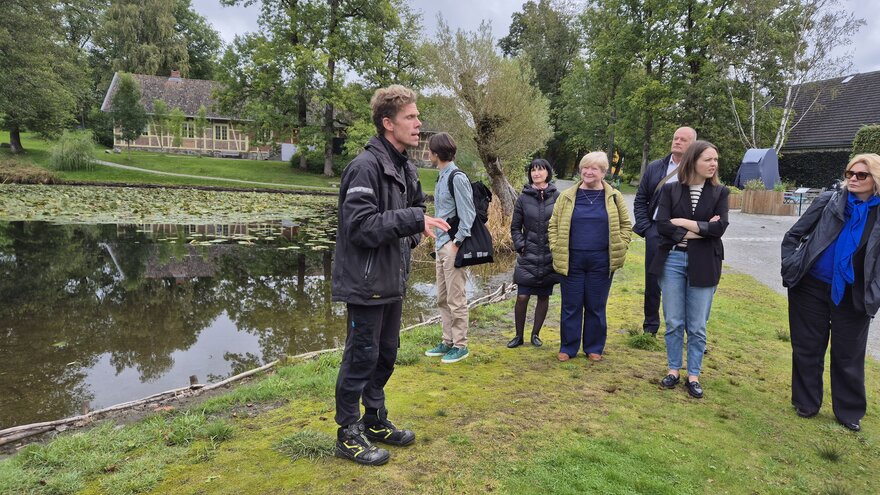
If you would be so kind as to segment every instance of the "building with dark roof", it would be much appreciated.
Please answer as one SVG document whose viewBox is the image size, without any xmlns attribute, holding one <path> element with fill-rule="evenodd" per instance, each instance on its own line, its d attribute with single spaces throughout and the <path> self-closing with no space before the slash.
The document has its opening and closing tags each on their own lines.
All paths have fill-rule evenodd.
<svg viewBox="0 0 880 495">
<path fill-rule="evenodd" d="M 852 75 L 828 80 L 812 82 L 801 85 L 800 89 L 801 93 L 794 107 L 794 126 L 782 148 L 782 153 L 817 151 L 851 151 L 855 134 L 864 125 L 880 123 L 880 71 Z"/>
<path fill-rule="evenodd" d="M 181 78 L 179 71 L 173 71 L 169 77 L 135 74 L 131 75 L 140 88 L 141 102 L 149 116 L 154 114 L 154 100 L 160 100 L 166 102 L 169 112 L 178 107 L 186 117 L 179 146 L 173 146 L 174 137 L 167 131 L 160 137 L 154 123 L 148 124 L 140 137 L 131 143 L 132 148 L 144 150 L 261 159 L 265 159 L 269 153 L 268 147 L 252 147 L 252 139 L 243 129 L 242 123 L 248 120 L 218 112 L 214 94 L 220 84 L 212 81 Z M 113 97 L 118 89 L 120 73 L 116 72 L 113 77 L 101 107 L 104 112 L 110 111 Z M 195 121 L 202 106 L 206 111 L 207 125 L 203 132 L 199 132 Z M 125 145 L 118 130 L 114 134 L 114 147 Z"/>
</svg>

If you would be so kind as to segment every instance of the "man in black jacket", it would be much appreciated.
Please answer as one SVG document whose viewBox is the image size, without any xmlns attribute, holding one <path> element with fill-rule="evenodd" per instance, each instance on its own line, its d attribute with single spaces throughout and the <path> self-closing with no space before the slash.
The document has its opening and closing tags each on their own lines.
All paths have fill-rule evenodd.
<svg viewBox="0 0 880 495">
<path fill-rule="evenodd" d="M 397 428 L 386 418 L 384 387 L 392 374 L 399 344 L 402 304 L 410 267 L 410 251 L 420 242 L 422 233 L 434 238 L 434 227 L 446 231 L 450 227 L 444 220 L 426 215 L 423 195 L 416 168 L 408 159 L 405 148 L 418 146 L 420 125 L 415 92 L 399 84 L 376 90 L 371 101 L 372 116 L 378 135 L 370 139 L 365 148 L 344 170 L 340 185 L 338 223 L 332 280 L 333 300 L 347 303 L 347 335 L 336 386 L 336 421 L 338 425 L 336 455 L 362 464 L 381 465 L 389 459 L 389 451 L 372 446 L 370 440 L 401 446 L 414 443 L 415 433 Z M 359 401 L 363 402 L 366 412 L 361 419 Z"/>
<path fill-rule="evenodd" d="M 656 335 L 660 324 L 659 313 L 661 294 L 658 277 L 648 272 L 657 251 L 659 240 L 655 222 L 656 209 L 660 190 L 663 184 L 677 181 L 676 174 L 683 155 L 687 149 L 697 138 L 696 131 L 689 127 L 680 127 L 674 133 L 670 154 L 648 164 L 641 178 L 634 202 L 635 224 L 632 231 L 646 239 L 645 260 L 644 321 L 643 328 L 645 333 Z"/>
</svg>

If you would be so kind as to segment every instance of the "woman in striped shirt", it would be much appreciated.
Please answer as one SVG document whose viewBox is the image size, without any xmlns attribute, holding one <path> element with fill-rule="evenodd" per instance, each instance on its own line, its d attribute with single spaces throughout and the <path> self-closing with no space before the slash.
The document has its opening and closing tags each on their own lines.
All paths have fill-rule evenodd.
<svg viewBox="0 0 880 495">
<path fill-rule="evenodd" d="M 695 141 L 685 153 L 678 171 L 678 182 L 665 184 L 660 193 L 657 214 L 657 230 L 661 237 L 658 251 L 649 270 L 659 277 L 666 328 L 665 337 L 667 351 L 668 373 L 661 381 L 662 388 L 673 388 L 679 383 L 685 332 L 687 334 L 687 391 L 693 398 L 703 398 L 703 389 L 699 382 L 702 360 L 706 345 L 706 325 L 714 293 L 720 279 L 723 250 L 721 239 L 728 224 L 728 201 L 729 189 L 721 185 L 718 176 L 718 151 L 714 145 L 705 141 Z"/>
</svg>

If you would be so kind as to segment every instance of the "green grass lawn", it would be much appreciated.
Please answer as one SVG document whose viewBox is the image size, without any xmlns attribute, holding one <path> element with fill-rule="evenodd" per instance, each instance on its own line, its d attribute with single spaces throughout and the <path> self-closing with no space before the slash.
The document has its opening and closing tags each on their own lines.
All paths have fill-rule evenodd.
<svg viewBox="0 0 880 495">
<path fill-rule="evenodd" d="M 302 186 L 311 189 L 337 190 L 339 177 L 329 177 L 292 168 L 287 162 L 198 157 L 137 151 L 132 151 L 130 155 L 125 151 L 119 154 L 105 152 L 104 148 L 98 148 L 95 154 L 96 159 L 144 169 L 182 174 L 271 183 L 278 186 L 252 185 L 220 181 L 169 176 L 113 168 L 101 165 L 90 171 L 55 171 L 58 178 L 63 180 L 101 183 L 118 182 L 141 184 L 188 185 L 232 187 L 260 187 L 286 189 Z M 14 158 L 49 169 L 49 151 L 51 143 L 26 133 L 22 135 L 22 143 L 27 152 Z M 420 168 L 419 173 L 423 188 L 428 193 L 432 193 L 438 176 L 438 170 Z M 0 159 L 13 157 L 7 149 L 0 149 Z M 0 132 L 0 142 L 8 142 L 8 132 Z"/>
<path fill-rule="evenodd" d="M 184 411 L 160 414 L 123 428 L 105 424 L 87 432 L 66 434 L 46 445 L 31 446 L 0 465 L 0 493 L 95 493 L 256 494 L 277 493 L 426 494 L 499 493 L 524 494 L 876 494 L 880 455 L 880 409 L 880 367 L 873 359 L 867 366 L 868 411 L 860 435 L 835 424 L 827 388 L 825 406 L 815 419 L 798 419 L 789 403 L 790 361 L 785 299 L 747 276 L 725 273 L 717 293 L 708 330 L 708 347 L 702 380 L 707 395 L 701 401 L 690 398 L 682 387 L 663 391 L 657 384 L 666 371 L 663 341 L 641 337 L 643 241 L 636 241 L 624 269 L 615 275 L 608 311 L 609 332 L 604 361 L 594 364 L 582 356 L 565 363 L 557 362 L 559 296 L 553 296 L 542 348 L 507 349 L 504 345 L 513 334 L 512 300 L 471 311 L 471 358 L 451 366 L 421 354 L 441 337 L 437 325 L 403 334 L 397 369 L 386 390 L 392 420 L 417 432 L 417 442 L 409 448 L 391 448 L 392 462 L 380 468 L 366 468 L 327 456 L 335 433 L 333 392 L 340 355 L 334 352 L 312 361 L 287 366 Z"/>
</svg>

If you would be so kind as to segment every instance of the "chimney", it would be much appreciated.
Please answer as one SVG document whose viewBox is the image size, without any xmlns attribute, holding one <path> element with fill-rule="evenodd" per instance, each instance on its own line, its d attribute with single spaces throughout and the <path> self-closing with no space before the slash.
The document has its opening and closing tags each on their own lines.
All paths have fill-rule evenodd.
<svg viewBox="0 0 880 495">
<path fill-rule="evenodd" d="M 171 73 L 169 80 L 175 80 L 179 81 L 181 78 L 180 71 L 178 70 L 172 70 Z"/>
</svg>

